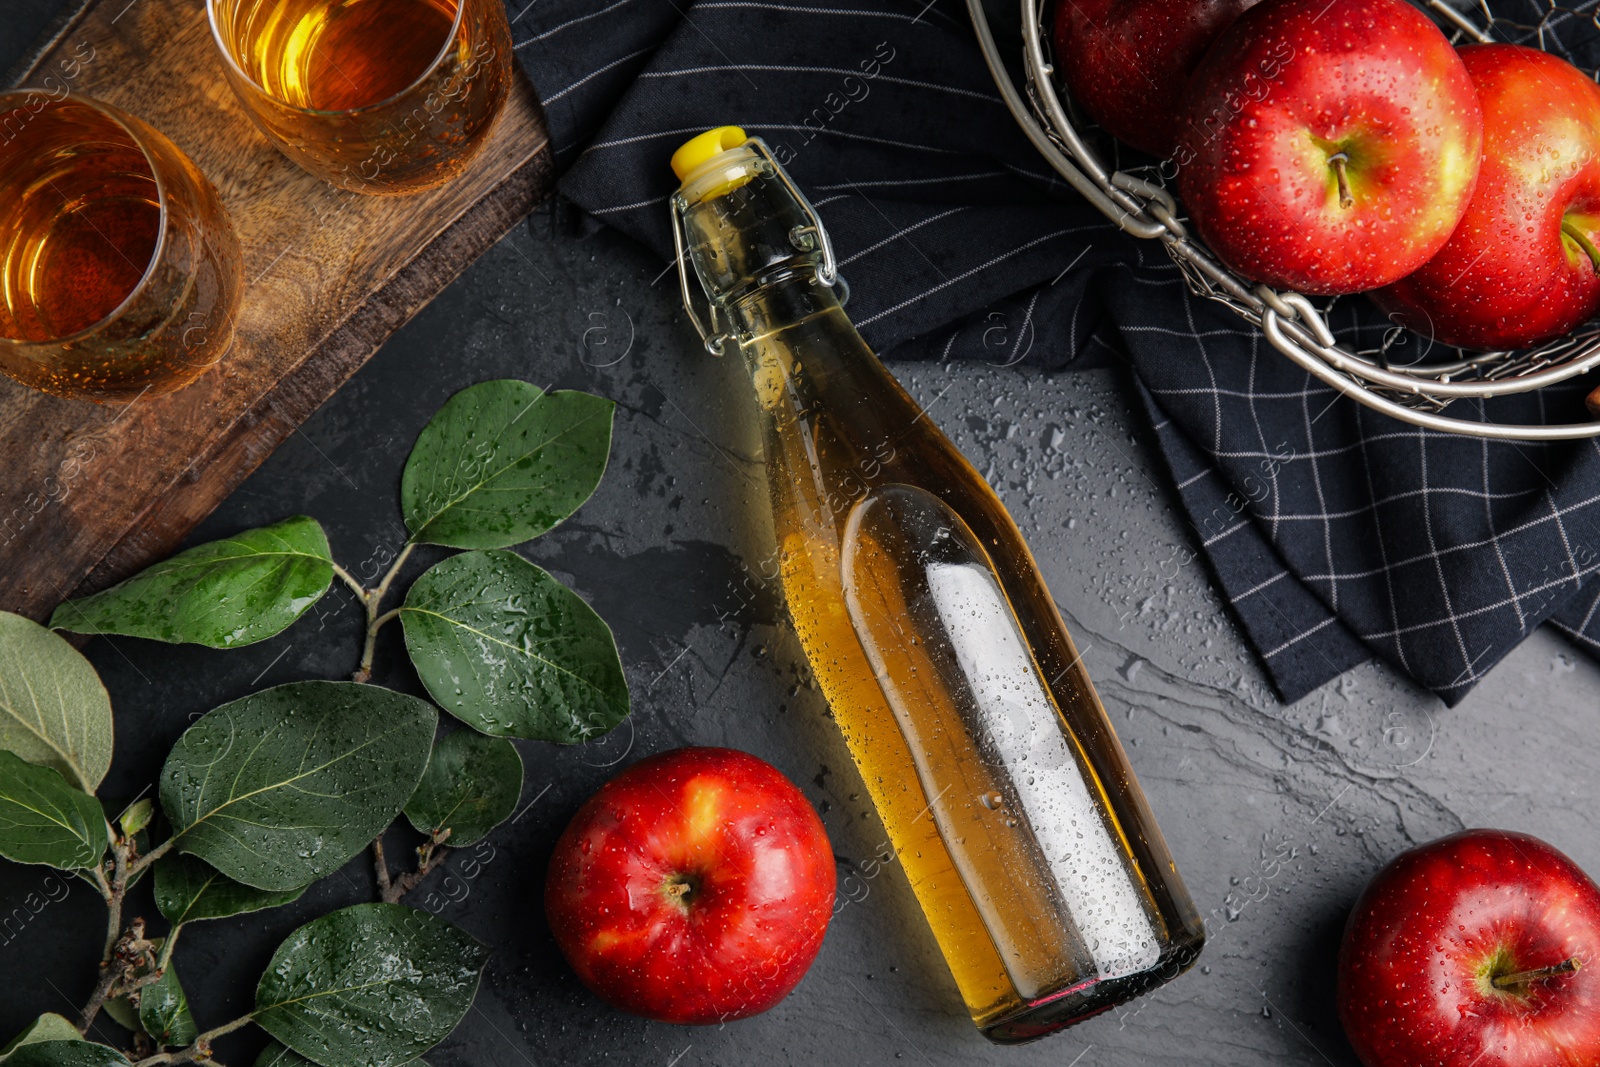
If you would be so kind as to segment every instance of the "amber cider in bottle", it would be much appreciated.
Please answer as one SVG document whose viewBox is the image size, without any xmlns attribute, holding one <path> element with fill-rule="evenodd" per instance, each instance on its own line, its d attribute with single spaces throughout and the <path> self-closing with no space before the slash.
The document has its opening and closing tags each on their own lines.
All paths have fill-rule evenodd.
<svg viewBox="0 0 1600 1067">
<path fill-rule="evenodd" d="M 1019 530 L 992 489 L 869 349 L 843 311 L 831 245 L 808 201 L 760 141 L 727 126 L 690 141 L 673 159 L 682 183 L 671 204 L 689 310 L 714 353 L 738 351 L 749 370 L 758 404 L 782 587 L 799 638 L 975 1024 L 993 1041 L 1009 1043 L 1040 1037 L 1121 1003 L 1180 973 L 1196 958 L 1205 938 L 1202 924 L 1097 694 Z M 710 300 L 708 312 L 695 313 L 691 269 Z"/>
</svg>

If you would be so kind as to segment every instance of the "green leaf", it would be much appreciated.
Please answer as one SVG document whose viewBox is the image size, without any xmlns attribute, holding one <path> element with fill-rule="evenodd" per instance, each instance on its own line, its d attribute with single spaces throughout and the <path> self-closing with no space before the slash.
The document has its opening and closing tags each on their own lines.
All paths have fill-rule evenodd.
<svg viewBox="0 0 1600 1067">
<path fill-rule="evenodd" d="M 185 1047 L 193 1043 L 199 1032 L 190 1013 L 186 997 L 177 977 L 175 967 L 170 964 L 161 977 L 140 991 L 139 1018 L 143 1030 L 160 1046 Z"/>
<path fill-rule="evenodd" d="M 155 810 L 153 801 L 147 798 L 133 802 L 119 817 L 118 823 L 125 837 L 134 837 L 148 827 L 154 815 Z"/>
<path fill-rule="evenodd" d="M 62 1016 L 54 1013 L 47 1013 L 40 1016 L 0 1051 L 0 1062 L 18 1048 L 24 1045 L 48 1042 L 71 1041 L 81 1040 L 81 1036 L 74 1025 Z"/>
<path fill-rule="evenodd" d="M 106 1001 L 103 1006 L 103 1013 L 108 1016 L 119 1025 L 133 1033 L 141 1032 L 143 1027 L 139 1020 L 137 1009 L 132 1005 L 126 996 L 119 996 Z"/>
<path fill-rule="evenodd" d="M 287 1048 L 277 1041 L 272 1041 L 261 1051 L 253 1067 L 319 1067 L 314 1062 Z M 424 1060 L 418 1059 L 411 1062 L 404 1067 L 429 1067 Z"/>
<path fill-rule="evenodd" d="M 409 590 L 401 615 L 408 652 L 427 690 L 443 708 L 481 732 L 565 743 L 581 742 L 609 731 L 629 713 L 629 693 L 610 628 L 584 601 L 540 568 L 508 551 L 469 552 L 445 559 L 421 576 Z"/>
<path fill-rule="evenodd" d="M 318 1063 L 343 1067 L 392 1067 L 408 1063 L 449 1035 L 470 1006 L 489 955 L 486 947 L 458 928 L 424 912 L 394 904 L 363 904 L 339 910 L 307 924 L 289 936 L 274 955 L 257 989 L 255 1022 L 289 1048 Z"/>
<path fill-rule="evenodd" d="M 452 397 L 421 432 L 407 462 L 401 484 L 402 509 L 413 540 L 461 548 L 500 548 L 526 541 L 553 528 L 589 499 L 603 475 L 610 448 L 614 402 L 576 390 L 546 393 L 526 381 L 498 380 L 473 385 Z"/>
<path fill-rule="evenodd" d="M 304 893 L 304 887 L 281 891 L 259 890 L 228 878 L 200 859 L 171 852 L 154 865 L 154 895 L 157 908 L 172 926 L 191 922 L 218 919 L 280 906 L 298 899 Z"/>
<path fill-rule="evenodd" d="M 114 1048 L 78 1039 L 74 1040 L 53 1040 L 23 1045 L 4 1059 L 5 1067 L 129 1067 L 129 1061 Z"/>
<path fill-rule="evenodd" d="M 109 828 L 98 800 L 69 784 L 56 770 L 27 763 L 11 752 L 0 750 L 0 855 L 19 863 L 42 864 L 66 870 L 95 867 L 110 844 Z"/>
<path fill-rule="evenodd" d="M 240 647 L 272 637 L 292 624 L 327 591 L 333 578 L 333 563 L 324 531 L 314 519 L 298 516 L 226 539 L 196 546 L 154 565 L 108 590 L 59 605 L 49 622 L 52 628 L 84 633 L 129 635 L 171 643 L 194 643 L 216 648 Z"/>
<path fill-rule="evenodd" d="M 515 747 L 509 740 L 485 736 L 470 730 L 456 730 L 436 742 L 419 786 L 405 806 L 405 814 L 416 829 L 427 835 L 447 828 L 450 832 L 447 843 L 456 848 L 476 843 L 512 814 L 520 797 L 523 783 L 523 764 Z"/>
<path fill-rule="evenodd" d="M 162 807 L 173 825 L 179 848 L 205 861 L 228 877 L 258 889 L 283 891 L 299 888 L 339 868 L 378 835 L 398 814 L 422 775 L 438 720 L 433 707 L 422 700 L 365 684 L 309 681 L 275 687 L 226 704 L 206 714 L 180 737 L 162 770 L 160 793 Z"/>
<path fill-rule="evenodd" d="M 14 752 L 28 762 L 54 768 L 70 781 L 88 791 L 96 789 L 110 766 L 113 746 L 113 721 L 110 699 L 91 663 L 60 636 L 22 616 L 0 612 L 0 748 Z"/>
</svg>

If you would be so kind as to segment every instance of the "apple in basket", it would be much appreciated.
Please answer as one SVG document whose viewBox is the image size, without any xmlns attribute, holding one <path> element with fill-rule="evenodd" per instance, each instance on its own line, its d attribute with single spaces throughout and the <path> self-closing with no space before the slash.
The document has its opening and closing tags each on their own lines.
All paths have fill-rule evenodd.
<svg viewBox="0 0 1600 1067">
<path fill-rule="evenodd" d="M 1489 349 L 1526 347 L 1564 334 L 1600 311 L 1600 152 L 1600 87 L 1558 56 L 1515 45 L 1493 44 L 1462 48 L 1461 57 L 1477 89 L 1484 114 L 1484 155 L 1477 186 L 1463 220 L 1442 250 L 1417 272 L 1373 296 L 1394 320 L 1446 344 Z"/>
<path fill-rule="evenodd" d="M 1573 1067 L 1600 1063 L 1600 889 L 1573 861 L 1544 842 L 1522 834 L 1474 828 L 1403 853 L 1380 872 L 1364 890 L 1348 921 L 1338 963 L 1337 995 L 1339 1015 L 1360 1061 L 1368 1067 Z"/>
<path fill-rule="evenodd" d="M 1070 93 L 1087 114 L 1118 139 L 1163 160 L 1171 156 L 1179 142 L 1187 81 L 1218 34 L 1257 0 L 1060 0 L 1055 17 L 1053 39 L 1054 62 Z"/>
<path fill-rule="evenodd" d="M 1423 265 L 1443 247 L 1466 209 L 1478 171 L 1484 125 L 1476 93 L 1462 61 L 1438 28 L 1405 0 L 1263 0 L 1225 29 L 1200 64 L 1188 88 L 1190 103 L 1177 160 L 1180 195 L 1199 233 L 1226 265 L 1257 282 L 1313 294 L 1351 293 L 1388 285 Z"/>
</svg>

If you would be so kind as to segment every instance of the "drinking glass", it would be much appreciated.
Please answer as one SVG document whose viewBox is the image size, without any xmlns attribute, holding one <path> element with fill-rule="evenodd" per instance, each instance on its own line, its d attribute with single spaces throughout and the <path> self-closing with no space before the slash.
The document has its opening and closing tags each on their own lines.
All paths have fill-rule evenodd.
<svg viewBox="0 0 1600 1067">
<path fill-rule="evenodd" d="M 208 15 L 230 85 L 256 124 L 283 153 L 307 171 L 341 188 L 361 193 L 402 194 L 438 186 L 459 173 L 480 148 L 508 92 L 511 76 L 511 40 L 503 0 L 207 0 Z"/>
<path fill-rule="evenodd" d="M 231 221 L 217 194 L 195 165 L 163 134 L 116 108 L 80 95 L 24 89 L 0 92 L 0 371 L 29 386 L 55 395 L 106 402 L 171 392 L 189 383 L 220 359 L 231 345 L 240 290 L 241 256 Z"/>
</svg>

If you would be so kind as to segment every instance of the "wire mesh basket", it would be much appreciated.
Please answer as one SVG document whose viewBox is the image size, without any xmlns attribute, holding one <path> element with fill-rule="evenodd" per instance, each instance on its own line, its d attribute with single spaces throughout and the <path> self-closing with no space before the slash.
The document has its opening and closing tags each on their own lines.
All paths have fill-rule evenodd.
<svg viewBox="0 0 1600 1067">
<path fill-rule="evenodd" d="M 1333 303 L 1251 282 L 1227 268 L 1183 223 L 1178 203 L 1161 183 L 1109 165 L 1079 129 L 1057 87 L 1048 40 L 1046 9 L 1051 0 L 1021 0 L 1023 84 L 1019 90 L 998 47 L 982 0 L 967 0 L 968 10 L 991 73 L 1010 111 L 1051 166 L 1107 217 L 1133 236 L 1160 241 L 1197 295 L 1221 302 L 1261 330 L 1271 345 L 1310 374 L 1362 404 L 1414 425 L 1467 435 L 1512 440 L 1557 440 L 1600 436 L 1600 422 L 1520 425 L 1455 418 L 1441 413 L 1451 402 L 1467 398 L 1488 398 L 1541 389 L 1600 367 L 1600 320 L 1590 322 L 1561 339 L 1524 351 L 1471 352 L 1447 348 L 1448 358 L 1399 364 L 1389 350 L 1405 332 L 1398 325 L 1385 332 L 1382 343 L 1359 348 L 1355 331 L 1337 337 L 1328 320 Z M 1470 15 L 1441 0 L 1417 0 L 1460 44 L 1510 39 L 1560 53 L 1559 27 L 1575 20 L 1600 34 L 1600 7 L 1565 8 L 1540 0 L 1541 19 L 1530 24 L 1494 15 L 1483 0 L 1471 0 Z"/>
</svg>

